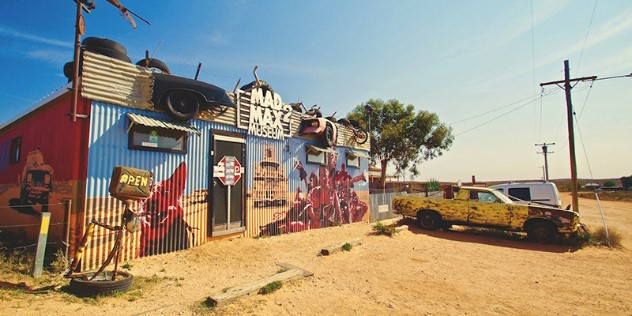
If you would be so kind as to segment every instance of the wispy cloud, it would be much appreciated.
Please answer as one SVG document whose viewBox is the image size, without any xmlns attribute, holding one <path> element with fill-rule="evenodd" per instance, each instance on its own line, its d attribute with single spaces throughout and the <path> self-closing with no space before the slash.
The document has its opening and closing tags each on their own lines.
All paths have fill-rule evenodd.
<svg viewBox="0 0 632 316">
<path fill-rule="evenodd" d="M 609 40 L 618 36 L 622 33 L 632 31 L 632 9 L 629 9 L 610 19 L 598 26 L 592 31 L 585 47 L 583 37 L 578 37 L 574 42 L 555 51 L 546 54 L 546 57 L 537 61 L 537 68 L 549 67 L 554 64 L 559 67 L 560 61 L 568 59 L 571 55 L 579 53 L 582 49 L 586 50 L 590 48 L 606 42 Z M 531 63 L 523 63 L 515 67 L 510 71 L 506 71 L 505 75 L 496 77 L 489 81 L 480 84 L 473 88 L 476 90 L 481 90 L 485 91 L 491 86 L 495 85 L 500 82 L 507 81 L 514 78 L 525 75 L 533 71 Z M 619 56 L 623 56 L 620 52 L 612 51 L 612 57 Z M 604 58 L 599 61 L 605 62 L 609 58 Z M 629 43 L 630 50 L 632 48 L 632 43 Z M 600 65 L 593 66 L 602 69 Z"/>
<path fill-rule="evenodd" d="M 5 27 L 0 25 L 0 36 L 4 36 L 22 40 L 26 41 L 39 43 L 66 48 L 74 46 L 73 43 L 51 39 L 35 35 L 28 34 L 16 31 L 10 28 Z"/>
</svg>

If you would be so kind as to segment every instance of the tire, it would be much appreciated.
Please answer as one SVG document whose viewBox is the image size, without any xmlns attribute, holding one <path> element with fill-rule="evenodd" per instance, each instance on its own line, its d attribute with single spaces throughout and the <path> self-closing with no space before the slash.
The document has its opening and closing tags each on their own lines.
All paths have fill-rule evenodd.
<svg viewBox="0 0 632 316">
<path fill-rule="evenodd" d="M 150 58 L 148 63 L 147 64 L 145 59 L 139 60 L 136 64 L 136 65 L 148 68 L 154 68 L 160 70 L 162 73 L 167 74 L 171 74 L 171 72 L 169 68 L 165 63 L 158 59 L 152 58 Z"/>
<path fill-rule="evenodd" d="M 368 138 L 368 136 L 367 132 L 361 129 L 358 129 L 354 131 L 355 140 L 357 144 L 363 144 L 367 142 Z"/>
<path fill-rule="evenodd" d="M 437 230 L 442 225 L 440 217 L 438 214 L 432 211 L 422 211 L 417 214 L 417 222 L 420 227 L 421 228 L 427 230 Z"/>
<path fill-rule="evenodd" d="M 188 120 L 194 117 L 198 112 L 200 107 L 199 100 L 198 96 L 192 92 L 184 90 L 173 90 L 168 92 L 165 98 L 165 105 L 169 115 L 173 118 L 177 120 L 182 121 Z"/>
<path fill-rule="evenodd" d="M 131 59 L 125 54 L 124 54 L 119 51 L 108 48 L 101 47 L 97 47 L 95 48 L 87 49 L 88 51 L 115 59 L 131 63 Z"/>
<path fill-rule="evenodd" d="M 112 50 L 117 51 L 126 56 L 128 53 L 125 47 L 121 44 L 115 41 L 109 39 L 97 37 L 87 37 L 82 41 L 82 45 L 89 51 L 94 48 L 104 48 Z"/>
<path fill-rule="evenodd" d="M 535 222 L 528 227 L 527 234 L 529 239 L 535 242 L 542 243 L 550 243 L 554 241 L 557 235 L 557 231 L 554 225 L 550 223 L 544 222 Z"/>
<path fill-rule="evenodd" d="M 334 132 L 333 128 L 330 124 L 326 124 L 325 130 L 323 132 L 321 137 L 321 141 L 324 147 L 332 147 L 334 144 Z"/>
<path fill-rule="evenodd" d="M 87 273 L 83 275 L 83 277 L 71 279 L 69 286 L 69 291 L 80 297 L 93 296 L 111 293 L 116 291 L 120 292 L 124 292 L 131 289 L 133 281 L 133 275 L 123 271 L 117 271 L 117 280 L 111 280 L 113 272 L 104 272 L 98 275 L 94 280 L 90 281 L 89 280 L 95 273 Z"/>
</svg>

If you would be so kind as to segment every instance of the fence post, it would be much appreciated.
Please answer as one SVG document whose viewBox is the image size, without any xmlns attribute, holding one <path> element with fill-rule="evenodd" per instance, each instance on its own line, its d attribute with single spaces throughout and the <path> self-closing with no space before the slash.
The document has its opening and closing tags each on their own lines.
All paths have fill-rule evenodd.
<svg viewBox="0 0 632 316">
<path fill-rule="evenodd" d="M 42 270 L 45 254 L 46 247 L 51 213 L 49 212 L 41 212 L 41 220 L 39 237 L 37 247 L 36 254 L 34 262 L 33 277 L 37 277 L 41 276 Z"/>
</svg>

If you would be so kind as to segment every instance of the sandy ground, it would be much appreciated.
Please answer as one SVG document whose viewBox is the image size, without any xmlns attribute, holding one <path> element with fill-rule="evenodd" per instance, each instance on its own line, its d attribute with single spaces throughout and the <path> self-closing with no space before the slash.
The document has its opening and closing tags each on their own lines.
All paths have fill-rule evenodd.
<svg viewBox="0 0 632 316">
<path fill-rule="evenodd" d="M 81 300 L 64 293 L 30 294 L 8 298 L 0 302 L 0 315 L 106 315 L 193 315 L 201 312 L 212 315 L 624 315 L 632 315 L 632 202 L 601 202 L 609 227 L 623 235 L 623 249 L 592 247 L 575 249 L 559 245 L 544 245 L 476 234 L 467 231 L 427 232 L 412 226 L 393 237 L 371 235 L 373 224 L 361 223 L 268 238 L 254 239 L 238 238 L 216 241 L 185 251 L 134 260 L 130 271 L 135 276 L 153 277 L 159 281 L 145 287 L 141 297 L 131 302 L 129 295 L 92 300 Z M 245 297 L 225 306 L 205 310 L 198 307 L 208 296 L 277 273 L 281 261 L 314 272 L 313 276 L 287 282 L 277 291 L 270 294 Z M 602 223 L 596 200 L 579 199 L 582 221 L 593 229 Z M 361 237 L 362 243 L 349 251 L 323 256 L 318 255 L 323 247 Z M 564 202 L 569 204 L 570 196 L 563 195 Z"/>
</svg>

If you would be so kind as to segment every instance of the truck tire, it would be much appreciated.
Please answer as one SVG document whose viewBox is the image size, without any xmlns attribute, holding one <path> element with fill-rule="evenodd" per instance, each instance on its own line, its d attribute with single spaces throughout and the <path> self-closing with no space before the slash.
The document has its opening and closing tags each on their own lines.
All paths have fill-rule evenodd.
<svg viewBox="0 0 632 316">
<path fill-rule="evenodd" d="M 105 48 L 120 52 L 124 55 L 128 53 L 125 47 L 121 44 L 115 41 L 109 39 L 97 37 L 87 37 L 82 41 L 82 45 L 89 51 L 92 51 L 92 49 L 97 48 Z"/>
<path fill-rule="evenodd" d="M 123 292 L 132 288 L 133 277 L 130 273 L 122 271 L 117 271 L 117 280 L 111 280 L 113 272 L 104 272 L 98 275 L 94 280 L 90 281 L 89 280 L 95 273 L 87 273 L 82 276 L 83 277 L 71 279 L 69 286 L 69 291 L 80 297 L 93 296 L 111 293 L 116 291 Z"/>
<path fill-rule="evenodd" d="M 538 221 L 530 225 L 527 230 L 527 234 L 530 240 L 540 243 L 552 243 L 555 239 L 557 235 L 557 231 L 554 224 L 542 221 Z"/>
<path fill-rule="evenodd" d="M 442 222 L 440 216 L 436 212 L 430 211 L 421 211 L 417 213 L 417 221 L 420 228 L 427 230 L 435 230 L 442 226 Z"/>
</svg>

